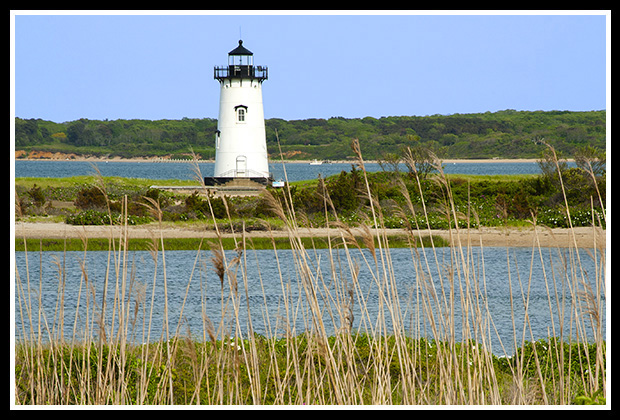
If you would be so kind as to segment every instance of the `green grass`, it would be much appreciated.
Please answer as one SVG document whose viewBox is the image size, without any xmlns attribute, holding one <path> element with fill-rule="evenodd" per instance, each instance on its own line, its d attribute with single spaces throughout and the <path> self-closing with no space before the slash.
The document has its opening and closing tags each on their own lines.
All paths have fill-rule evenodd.
<svg viewBox="0 0 620 420">
<path fill-rule="evenodd" d="M 30 238 L 26 239 L 24 244 L 24 238 L 15 238 L 15 248 L 16 252 L 31 251 L 84 251 L 85 242 L 77 238 L 55 239 L 44 238 L 40 239 Z M 217 241 L 219 247 L 220 240 L 213 238 L 164 238 L 164 250 L 184 250 L 211 249 L 211 241 Z M 247 238 L 247 248 L 252 249 L 291 249 L 292 245 L 290 239 L 286 237 L 267 238 L 261 237 L 259 238 Z M 330 245 L 327 237 L 300 237 L 301 241 L 305 247 L 319 249 L 327 249 Z M 109 238 L 91 238 L 87 240 L 86 247 L 88 251 L 108 251 L 111 245 Z M 131 251 L 149 250 L 153 240 L 144 238 L 129 238 L 127 249 Z M 407 237 L 394 235 L 388 237 L 390 248 L 405 248 L 411 245 Z M 227 250 L 232 250 L 236 248 L 240 239 L 238 236 L 235 242 L 235 238 L 221 238 L 221 246 Z M 433 236 L 433 244 L 437 247 L 448 246 L 448 242 L 440 236 Z M 331 246 L 335 247 L 343 243 L 337 238 L 331 238 Z M 430 240 L 428 236 L 422 238 L 422 246 L 430 247 Z M 360 248 L 367 248 L 362 238 L 358 236 L 357 243 Z M 375 245 L 379 244 L 376 239 Z"/>
<path fill-rule="evenodd" d="M 52 178 L 30 177 L 19 177 L 15 178 L 15 185 L 30 188 L 35 184 L 40 187 L 45 188 L 49 187 L 62 188 L 72 187 L 76 185 L 94 185 L 98 176 L 92 175 L 93 176 L 84 175 L 82 176 Z M 106 184 L 111 183 L 123 185 L 128 187 L 139 188 L 147 188 L 153 185 L 180 186 L 188 186 L 195 187 L 200 185 L 196 180 L 181 180 L 175 179 L 165 180 L 161 180 L 141 178 L 128 178 L 116 176 L 104 176 L 103 179 Z"/>
<path fill-rule="evenodd" d="M 499 182 L 519 182 L 535 178 L 539 176 L 538 174 L 506 174 L 486 175 L 464 174 L 460 174 L 444 174 L 449 181 L 453 181 L 455 179 L 459 179 L 473 183 L 476 182 L 488 181 Z"/>
<path fill-rule="evenodd" d="M 51 187 L 62 188 L 71 187 L 77 185 L 92 185 L 96 183 L 96 175 L 82 175 L 80 176 L 51 178 L 33 177 L 19 177 L 15 178 L 15 185 L 30 188 L 35 184 L 43 188 Z M 196 180 L 189 180 L 167 179 L 127 178 L 116 176 L 106 176 L 102 177 L 106 184 L 113 183 L 136 188 L 147 188 L 153 185 L 180 186 L 186 186 L 195 187 L 200 185 Z M 526 179 L 534 178 L 539 175 L 532 174 L 518 175 L 478 175 L 456 174 L 447 174 L 446 176 L 449 180 L 458 179 L 474 182 L 486 181 L 503 182 L 519 182 Z M 301 187 L 317 186 L 318 182 L 317 178 L 310 180 L 294 181 L 289 184 Z"/>
<path fill-rule="evenodd" d="M 64 380 L 66 391 L 57 397 L 65 404 L 159 404 L 163 395 L 157 391 L 168 384 L 173 391 L 171 402 L 176 405 L 201 404 L 293 404 L 304 405 L 336 403 L 336 398 L 330 391 L 329 381 L 323 379 L 327 360 L 323 350 L 329 347 L 335 358 L 343 361 L 338 374 L 355 378 L 361 386 L 346 396 L 347 400 L 366 405 L 377 403 L 375 385 L 376 381 L 388 381 L 393 384 L 408 382 L 415 384 L 411 393 L 406 393 L 401 386 L 393 386 L 385 396 L 391 404 L 406 404 L 416 400 L 420 403 L 433 404 L 439 402 L 442 394 L 442 371 L 446 353 L 453 353 L 466 360 L 471 360 L 478 351 L 479 345 L 473 342 L 453 346 L 447 342 L 406 337 L 400 339 L 393 335 L 378 340 L 366 333 L 354 333 L 346 336 L 330 336 L 322 347 L 311 335 L 303 334 L 288 338 L 270 338 L 257 334 L 247 339 L 227 339 L 201 342 L 181 337 L 171 343 L 171 351 L 161 344 L 153 346 L 145 351 L 144 346 L 131 346 L 122 353 L 115 345 L 61 347 L 57 348 L 43 347 L 35 363 L 42 377 L 57 375 Z M 590 370 L 595 369 L 596 345 L 584 346 L 563 344 L 553 339 L 527 343 L 516 352 L 524 355 L 523 370 L 537 373 L 537 367 L 532 348 L 551 348 L 550 355 L 558 349 L 575 359 L 589 359 L 587 363 L 560 366 L 554 357 L 539 356 L 539 361 L 545 364 L 548 379 L 569 376 L 576 382 Z M 518 358 L 499 358 L 492 354 L 483 354 L 489 360 L 496 383 L 482 381 L 479 385 L 482 403 L 494 393 L 505 400 L 510 401 Z M 125 376 L 122 392 L 107 392 L 103 400 L 95 400 L 95 380 L 98 374 L 97 365 L 104 367 L 109 363 L 117 367 Z M 583 389 L 576 391 L 570 404 L 606 404 L 601 390 L 593 393 Z M 28 371 L 28 348 L 18 348 L 16 376 L 23 380 Z M 24 404 L 38 402 L 39 392 L 20 385 L 18 392 Z M 372 361 L 378 346 L 391 356 L 387 367 Z M 466 376 L 470 363 L 456 362 L 452 374 Z M 294 357 L 303 363 L 304 371 L 287 369 Z M 167 378 L 167 354 L 171 354 L 172 376 Z M 471 383 L 460 391 L 466 395 L 474 392 Z M 93 392 L 77 392 L 86 382 Z M 526 384 L 528 392 L 535 395 L 536 384 Z M 84 372 L 83 365 L 90 361 L 92 370 Z M 260 390 L 251 386 L 256 382 L 261 384 Z M 256 369 L 256 366 L 269 366 L 269 369 Z M 153 372 L 145 378 L 144 372 Z"/>
</svg>

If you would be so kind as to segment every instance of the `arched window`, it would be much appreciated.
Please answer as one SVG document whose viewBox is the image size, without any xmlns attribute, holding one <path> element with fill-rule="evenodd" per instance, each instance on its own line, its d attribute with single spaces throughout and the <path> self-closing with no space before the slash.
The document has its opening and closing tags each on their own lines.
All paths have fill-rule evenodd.
<svg viewBox="0 0 620 420">
<path fill-rule="evenodd" d="M 235 109 L 237 117 L 237 123 L 244 123 L 246 122 L 247 106 L 243 105 L 238 105 L 233 109 Z"/>
</svg>

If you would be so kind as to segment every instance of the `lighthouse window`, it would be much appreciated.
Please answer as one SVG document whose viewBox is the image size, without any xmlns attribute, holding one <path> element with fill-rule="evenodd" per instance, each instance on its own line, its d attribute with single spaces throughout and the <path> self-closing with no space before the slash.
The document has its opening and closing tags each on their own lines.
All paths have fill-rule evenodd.
<svg viewBox="0 0 620 420">
<path fill-rule="evenodd" d="M 234 107 L 234 109 L 236 113 L 237 123 L 245 123 L 246 121 L 247 108 L 249 108 L 245 105 L 238 105 Z"/>
</svg>

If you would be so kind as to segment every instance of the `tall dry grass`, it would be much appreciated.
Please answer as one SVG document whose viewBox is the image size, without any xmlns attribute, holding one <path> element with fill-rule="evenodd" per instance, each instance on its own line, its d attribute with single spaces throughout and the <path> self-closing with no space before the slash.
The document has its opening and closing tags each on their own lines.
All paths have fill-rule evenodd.
<svg viewBox="0 0 620 420">
<path fill-rule="evenodd" d="M 295 212 L 289 191 L 276 197 L 267 191 L 264 196 L 283 223 L 291 246 L 291 257 L 284 261 L 273 240 L 273 257 L 280 273 L 281 309 L 276 313 L 256 313 L 249 303 L 248 284 L 264 284 L 259 265 L 257 278 L 248 278 L 248 264 L 253 264 L 251 239 L 243 229 L 235 234 L 236 252 L 226 254 L 216 222 L 216 239 L 199 246 L 178 317 L 171 317 L 168 302 L 166 254 L 161 229 L 154 229 L 150 254 L 156 263 L 160 258 L 162 273 L 154 272 L 152 291 L 137 282 L 128 251 L 128 223 L 108 227 L 109 247 L 103 296 L 96 295 L 86 264 L 88 239 L 83 237 L 84 253 L 73 329 L 65 330 L 63 299 L 66 275 L 64 261 L 56 260 L 59 299 L 52 315 L 42 307 L 41 285 L 44 278 L 31 278 L 27 259 L 36 258 L 37 250 L 26 250 L 26 270 L 15 266 L 15 315 L 22 329 L 15 334 L 14 404 L 289 404 L 380 404 L 571 404 L 578 395 L 592 400 L 607 393 L 606 349 L 602 309 L 606 299 L 605 249 L 596 241 L 592 244 L 595 273 L 586 273 L 575 243 L 552 262 L 552 272 L 543 271 L 550 315 L 557 310 L 558 325 L 550 325 L 548 342 L 535 341 L 528 313 L 532 276 L 505 279 L 511 296 L 509 309 L 513 325 L 512 342 L 503 342 L 488 306 L 484 259 L 478 260 L 475 248 L 484 256 L 484 244 L 470 241 L 471 228 L 453 230 L 447 262 L 432 242 L 429 249 L 419 247 L 430 226 L 408 226 L 414 287 L 409 301 L 402 301 L 380 204 L 372 194 L 357 140 L 352 145 L 364 178 L 363 194 L 368 199 L 370 217 L 363 229 L 364 252 L 347 226 L 340 221 L 325 187 L 323 207 L 338 235 L 328 238 L 328 271 L 313 248 L 306 248 L 301 239 L 306 234 L 302 215 Z M 209 319 L 203 298 L 202 332 L 190 335 L 182 318 L 191 282 L 202 281 L 203 274 L 220 286 L 220 321 Z M 475 209 L 459 214 L 452 198 L 450 184 L 437 161 L 438 176 L 434 179 L 443 186 L 445 218 L 475 220 Z M 378 311 L 369 311 L 367 292 L 358 280 L 361 267 L 370 274 L 379 296 Z M 162 331 L 153 332 L 156 279 L 163 281 L 164 301 Z M 402 189 L 408 205 L 402 212 L 426 211 L 420 177 L 415 173 L 423 208 L 414 206 L 404 185 Z M 535 241 L 533 258 L 552 259 L 551 253 Z M 282 265 L 294 266 L 298 277 L 297 285 L 282 274 Z M 149 199 L 148 208 L 161 225 L 161 210 L 157 201 Z M 262 318 L 267 334 L 254 334 L 253 319 Z M 199 256 L 203 246 L 211 252 L 209 267 Z M 506 266 L 516 263 L 507 248 Z M 522 326 L 516 312 L 524 307 Z M 514 355 L 508 358 L 496 358 L 495 353 Z M 535 235 L 541 229 L 532 217 Z M 594 219 L 592 229 L 598 232 L 600 224 Z M 99 176 L 99 186 L 105 194 L 105 184 Z M 595 347 L 595 351 L 570 351 Z M 197 180 L 203 180 L 196 164 Z M 501 350 L 492 346 L 499 339 Z M 430 266 L 444 267 L 435 272 Z M 244 311 L 253 316 L 240 317 Z"/>
</svg>

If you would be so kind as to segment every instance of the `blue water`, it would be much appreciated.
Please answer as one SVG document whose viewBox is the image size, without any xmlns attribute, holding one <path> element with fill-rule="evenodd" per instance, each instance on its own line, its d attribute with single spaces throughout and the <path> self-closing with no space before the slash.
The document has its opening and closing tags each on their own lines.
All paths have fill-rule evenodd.
<svg viewBox="0 0 620 420">
<path fill-rule="evenodd" d="M 585 290 L 581 278 L 596 291 L 592 281 L 596 269 L 592 257 L 584 250 L 579 251 L 584 269 L 577 272 L 576 284 L 565 261 L 576 261 L 575 255 L 557 254 L 571 251 L 546 250 L 542 259 L 529 248 L 509 249 L 511 262 L 506 264 L 506 248 L 473 248 L 471 262 L 481 291 L 478 295 L 484 313 L 494 321 L 486 327 L 496 354 L 512 353 L 515 333 L 519 344 L 522 337 L 529 341 L 560 334 L 559 313 L 565 312 L 564 335 L 576 334 L 572 313 L 584 306 L 568 290 Z M 92 251 L 85 256 L 83 252 L 38 252 L 28 254 L 28 267 L 24 252 L 15 252 L 16 281 L 15 316 L 16 335 L 30 335 L 30 326 L 36 331 L 59 331 L 59 325 L 63 325 L 65 338 L 80 338 L 87 334 L 84 320 L 94 312 L 100 314 L 109 253 Z M 311 317 L 297 266 L 290 250 L 279 250 L 279 267 L 273 251 L 248 251 L 247 266 L 237 271 L 240 329 L 242 334 L 248 334 L 250 319 L 254 331 L 266 335 L 282 335 L 288 330 L 298 334 L 308 328 Z M 196 338 L 202 339 L 207 316 L 217 329 L 221 322 L 227 330 L 234 329 L 230 286 L 225 284 L 223 301 L 219 278 L 214 274 L 209 251 L 166 251 L 165 255 L 170 327 L 173 333 L 181 318 L 182 332 L 190 331 Z M 150 328 L 152 341 L 160 339 L 163 327 L 164 298 L 162 254 L 155 263 L 150 253 L 137 251 L 128 253 L 127 285 L 124 301 L 132 319 L 138 295 L 138 322 L 127 328 L 131 341 L 143 342 Z M 400 315 L 407 330 L 414 335 L 430 336 L 430 325 L 414 321 L 423 310 L 419 295 L 425 291 L 424 282 L 431 273 L 434 287 L 440 292 L 438 268 L 444 273 L 450 263 L 450 248 L 440 248 L 439 264 L 429 255 L 429 267 L 423 265 L 424 276 L 417 273 L 414 266 L 415 258 L 409 249 L 390 249 L 399 301 Z M 382 316 L 390 328 L 390 312 L 381 303 L 380 293 L 363 259 L 372 260 L 368 250 L 354 256 L 361 266 L 355 296 L 353 328 L 365 331 Z M 154 179 L 194 179 L 193 165 L 187 162 L 97 162 L 101 175 Z M 15 160 L 15 177 L 64 177 L 94 174 L 92 163 L 75 161 L 27 161 Z M 445 163 L 445 173 L 478 174 L 534 174 L 540 171 L 536 163 L 501 163 L 489 161 L 482 163 Z M 318 290 L 335 292 L 334 286 L 343 287 L 343 282 L 353 283 L 348 267 L 332 269 L 327 250 L 318 250 L 310 255 L 314 262 L 320 260 L 322 277 L 316 283 Z M 351 164 L 334 163 L 313 166 L 306 163 L 286 163 L 286 169 L 289 181 L 315 179 L 320 174 L 324 177 L 351 169 Z M 328 295 L 323 293 L 318 296 L 329 335 L 340 328 L 340 322 Z M 106 322 L 110 330 L 116 289 L 116 274 L 112 260 L 107 295 Z M 457 286 L 454 314 L 457 325 L 463 325 Z M 285 177 L 281 163 L 271 163 L 271 171 L 276 179 Z M 203 176 L 212 176 L 213 163 L 198 163 Z M 529 324 L 525 324 L 523 295 L 529 288 L 528 314 Z M 84 257 L 89 284 L 84 283 L 80 263 Z M 27 308 L 31 309 L 32 322 L 20 322 Z M 360 311 L 362 297 L 371 319 L 366 319 Z M 381 171 L 379 164 L 366 163 L 367 171 Z M 141 323 L 153 308 L 153 323 Z M 90 324 L 88 334 L 96 335 L 97 325 Z M 222 302 L 229 307 L 222 318 Z M 247 293 L 242 274 L 247 271 Z M 187 290 L 188 294 L 182 315 L 181 308 Z M 548 298 L 547 285 L 551 288 L 551 304 Z M 285 308 L 285 292 L 291 307 Z M 604 298 L 601 311 L 605 325 Z M 589 323 L 585 333 L 592 335 Z M 229 261 L 236 255 L 228 252 Z M 514 320 L 511 313 L 511 296 Z M 60 308 L 65 308 L 61 318 Z M 41 312 L 38 305 L 40 295 Z"/>
<path fill-rule="evenodd" d="M 383 316 L 388 330 L 393 325 L 389 305 L 399 315 L 408 335 L 432 337 L 430 323 L 420 296 L 431 295 L 434 288 L 438 301 L 429 297 L 436 322 L 442 322 L 436 307 L 454 290 L 454 306 L 442 306 L 454 312 L 457 340 L 461 337 L 464 321 L 460 302 L 463 291 L 472 290 L 470 304 L 477 304 L 485 318 L 483 329 L 476 332 L 490 338 L 495 355 L 512 354 L 515 334 L 519 346 L 523 337 L 529 341 L 560 335 L 559 313 L 564 312 L 564 340 L 576 339 L 574 314 L 588 310 L 580 299 L 587 283 L 595 295 L 600 294 L 602 321 L 605 326 L 605 298 L 594 282 L 596 268 L 591 251 L 580 250 L 581 270 L 574 250 L 543 250 L 542 259 L 537 250 L 525 248 L 472 248 L 468 260 L 471 267 L 468 283 L 461 269 L 450 278 L 451 257 L 460 258 L 451 248 L 438 248 L 437 260 L 430 249 L 420 250 L 419 256 L 408 249 L 390 249 L 394 278 L 393 283 L 399 302 L 388 305 L 382 298 L 372 274 L 379 272 L 369 251 L 356 249 L 350 252 L 359 272 L 354 283 L 343 249 L 312 251 L 308 255 L 313 278 L 311 287 L 302 280 L 301 270 L 290 250 L 272 250 L 247 250 L 240 266 L 231 262 L 237 255 L 233 250 L 226 253 L 231 275 L 237 282 L 237 296 L 226 277 L 223 289 L 212 265 L 210 251 L 168 251 L 157 254 L 157 262 L 148 251 L 128 252 L 126 263 L 117 272 L 114 257 L 104 251 L 78 252 L 31 252 L 27 255 L 23 252 L 15 252 L 16 281 L 15 314 L 16 337 L 39 330 L 46 339 L 50 330 L 57 338 L 62 319 L 65 339 L 81 339 L 87 334 L 97 337 L 98 329 L 91 314 L 101 314 L 106 273 L 109 266 L 106 320 L 109 335 L 113 321 L 118 329 L 118 312 L 112 316 L 116 295 L 125 296 L 115 302 L 122 302 L 128 314 L 127 334 L 132 342 L 145 342 L 150 331 L 150 340 L 159 340 L 162 335 L 166 292 L 171 335 L 181 322 L 180 332 L 204 339 L 206 319 L 233 336 L 236 327 L 233 296 L 239 307 L 239 332 L 247 337 L 251 320 L 253 331 L 267 336 L 302 333 L 312 327 L 312 315 L 309 308 L 307 291 L 314 288 L 327 332 L 331 335 L 342 326 L 335 297 L 348 287 L 353 291 L 353 330 L 370 331 Z M 591 324 L 588 320 L 579 334 L 592 335 Z M 524 308 L 527 302 L 529 324 L 525 323 Z M 163 261 L 165 255 L 166 291 L 164 287 Z M 92 319 L 87 333 L 85 319 Z M 33 321 L 22 321 L 29 313 Z M 361 307 L 366 307 L 368 315 L 362 314 Z M 480 336 L 471 336 L 480 343 Z M 83 271 L 89 275 L 84 282 Z"/>
<path fill-rule="evenodd" d="M 130 178 L 163 179 L 177 179 L 188 180 L 195 179 L 194 164 L 187 162 L 126 162 L 111 161 L 94 163 L 103 176 L 118 176 Z M 15 160 L 15 177 L 65 177 L 95 174 L 93 163 L 81 161 L 33 161 Z M 536 162 L 526 162 L 504 163 L 490 161 L 481 163 L 460 162 L 456 163 L 444 163 L 444 173 L 451 173 L 481 175 L 521 174 L 536 174 L 541 172 Z M 351 163 L 336 163 L 317 165 L 311 165 L 307 163 L 287 163 L 285 167 L 289 181 L 316 179 L 320 173 L 324 177 L 346 171 L 351 171 Z M 282 164 L 271 162 L 270 169 L 275 179 L 284 179 L 284 172 Z M 213 176 L 214 163 L 199 163 L 200 170 L 203 176 Z M 382 171 L 380 165 L 376 163 L 366 163 L 365 168 L 370 172 Z M 406 170 L 403 164 L 402 170 Z"/>
</svg>

